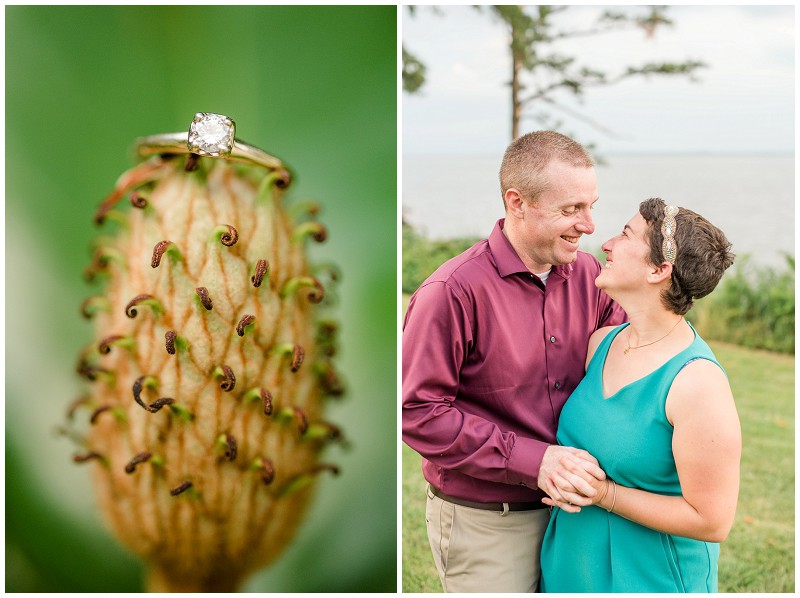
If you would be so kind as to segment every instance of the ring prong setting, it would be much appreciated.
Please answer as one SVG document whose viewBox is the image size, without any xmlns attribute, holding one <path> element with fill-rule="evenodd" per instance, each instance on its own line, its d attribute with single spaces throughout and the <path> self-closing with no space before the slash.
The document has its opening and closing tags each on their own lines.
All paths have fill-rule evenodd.
<svg viewBox="0 0 800 598">
<path fill-rule="evenodd" d="M 227 116 L 213 113 L 197 113 L 193 119 L 188 132 L 187 146 L 190 152 L 201 156 L 224 157 L 230 155 L 233 147 L 235 135 L 235 122 Z"/>
</svg>

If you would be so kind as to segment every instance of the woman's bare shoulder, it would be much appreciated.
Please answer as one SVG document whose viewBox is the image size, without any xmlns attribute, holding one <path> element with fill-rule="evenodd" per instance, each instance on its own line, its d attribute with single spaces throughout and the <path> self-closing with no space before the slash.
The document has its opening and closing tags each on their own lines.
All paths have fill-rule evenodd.
<svg viewBox="0 0 800 598">
<path fill-rule="evenodd" d="M 666 407 L 668 419 L 674 424 L 674 419 L 683 416 L 695 416 L 710 417 L 709 421 L 717 421 L 720 414 L 727 412 L 735 412 L 735 404 L 730 385 L 724 372 L 719 365 L 707 359 L 697 359 L 687 364 L 677 375 L 667 397 Z"/>
<path fill-rule="evenodd" d="M 618 326 L 607 326 L 598 329 L 592 334 L 589 340 L 588 345 L 585 369 L 588 369 L 588 366 L 598 346 L 609 333 Z"/>
</svg>

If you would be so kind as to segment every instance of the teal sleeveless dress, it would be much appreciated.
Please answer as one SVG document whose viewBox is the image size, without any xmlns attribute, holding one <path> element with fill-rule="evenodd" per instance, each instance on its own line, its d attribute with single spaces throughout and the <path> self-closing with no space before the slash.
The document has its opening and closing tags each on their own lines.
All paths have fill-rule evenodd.
<svg viewBox="0 0 800 598">
<path fill-rule="evenodd" d="M 554 507 L 542 544 L 540 592 L 594 592 L 598 593 L 635 592 L 716 592 L 719 545 L 659 532 L 632 522 L 597 506 L 588 506 L 573 514 Z M 590 363 L 585 377 L 568 400 L 560 416 L 557 438 L 558 444 L 585 449 L 596 457 L 607 475 L 619 484 L 665 495 L 681 495 L 681 489 L 672 452 L 673 428 L 665 416 L 665 401 L 672 382 L 680 370 L 692 360 L 707 359 L 719 365 L 708 345 L 696 334 L 691 345 L 650 374 L 624 387 L 606 399 L 603 394 L 602 372 L 612 340 L 629 324 L 623 324 L 610 332 L 599 345 Z"/>
</svg>

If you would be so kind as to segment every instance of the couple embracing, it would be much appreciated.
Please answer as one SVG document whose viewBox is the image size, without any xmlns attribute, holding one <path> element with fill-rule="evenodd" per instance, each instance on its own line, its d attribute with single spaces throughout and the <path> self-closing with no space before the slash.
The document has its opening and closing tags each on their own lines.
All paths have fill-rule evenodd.
<svg viewBox="0 0 800 598">
<path fill-rule="evenodd" d="M 711 293 L 734 258 L 725 235 L 700 215 L 656 198 L 643 201 L 617 235 L 602 244 L 606 265 L 577 249 L 581 236 L 595 231 L 591 213 L 598 196 L 593 159 L 581 145 L 557 132 L 539 131 L 518 138 L 506 149 L 499 175 L 506 212 L 487 239 L 442 265 L 415 293 L 408 307 L 403 332 L 403 441 L 422 455 L 427 489 L 426 527 L 435 563 L 445 592 L 716 592 L 719 545 L 732 527 L 738 495 L 741 438 L 739 422 L 727 377 L 706 343 L 683 317 L 696 299 Z"/>
</svg>

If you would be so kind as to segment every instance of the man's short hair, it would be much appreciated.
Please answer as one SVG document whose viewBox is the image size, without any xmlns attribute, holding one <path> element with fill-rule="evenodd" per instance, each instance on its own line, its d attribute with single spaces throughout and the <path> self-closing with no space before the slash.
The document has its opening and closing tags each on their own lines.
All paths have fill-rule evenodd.
<svg viewBox="0 0 800 598">
<path fill-rule="evenodd" d="M 591 168 L 596 163 L 584 147 L 569 137 L 553 131 L 535 131 L 524 135 L 513 141 L 505 151 L 499 174 L 502 195 L 504 203 L 506 191 L 511 188 L 517 189 L 526 198 L 534 202 L 545 189 L 548 183 L 541 174 L 551 161 L 558 160 L 577 167 Z"/>
</svg>

